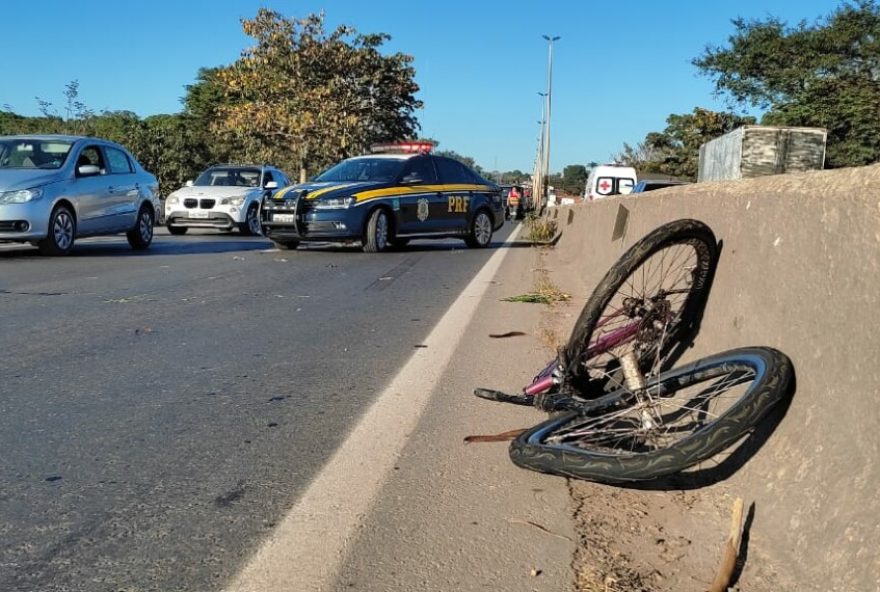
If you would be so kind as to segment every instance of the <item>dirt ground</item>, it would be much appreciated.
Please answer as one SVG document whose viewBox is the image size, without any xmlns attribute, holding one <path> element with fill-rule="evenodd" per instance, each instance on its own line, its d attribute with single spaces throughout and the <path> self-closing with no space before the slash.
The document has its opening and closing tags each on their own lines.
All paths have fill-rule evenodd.
<svg viewBox="0 0 880 592">
<path fill-rule="evenodd" d="M 732 505 L 737 492 L 729 491 L 723 482 L 700 488 L 686 475 L 663 483 L 644 484 L 640 489 L 604 485 L 576 480 L 568 481 L 579 542 L 573 564 L 576 571 L 577 589 L 581 592 L 685 592 L 707 590 L 719 568 L 730 529 Z M 745 500 L 743 540 L 740 549 L 740 557 L 730 590 L 766 592 L 790 589 L 760 556 L 749 536 L 749 528 L 754 516 L 749 500 Z M 571 300 L 547 305 L 536 333 L 545 346 L 549 357 L 567 337 L 584 302 L 583 295 L 572 294 Z M 560 277 L 547 250 L 535 249 L 535 285 L 546 284 L 548 275 L 565 286 L 578 286 L 584 279 Z"/>
</svg>

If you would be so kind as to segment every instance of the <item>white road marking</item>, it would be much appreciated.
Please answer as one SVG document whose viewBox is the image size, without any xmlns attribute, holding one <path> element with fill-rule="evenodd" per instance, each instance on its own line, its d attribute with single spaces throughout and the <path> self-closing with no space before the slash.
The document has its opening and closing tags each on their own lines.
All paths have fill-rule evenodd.
<svg viewBox="0 0 880 592">
<path fill-rule="evenodd" d="M 363 522 L 432 395 L 435 385 L 446 368 L 476 309 L 508 250 L 502 247 L 498 249 L 463 291 L 424 341 L 425 348 L 418 348 L 400 372 L 367 410 L 348 437 L 245 567 L 227 588 L 228 592 L 290 592 L 331 590 L 347 548 L 356 535 L 357 528 Z M 508 246 L 518 235 L 521 225 L 516 227 L 503 245 Z"/>
</svg>

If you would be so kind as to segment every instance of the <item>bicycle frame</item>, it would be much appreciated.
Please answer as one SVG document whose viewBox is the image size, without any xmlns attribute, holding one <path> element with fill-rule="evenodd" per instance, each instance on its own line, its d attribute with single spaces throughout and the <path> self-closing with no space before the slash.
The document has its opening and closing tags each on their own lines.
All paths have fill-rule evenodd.
<svg viewBox="0 0 880 592">
<path fill-rule="evenodd" d="M 642 322 L 637 321 L 613 331 L 607 335 L 601 337 L 587 347 L 587 359 L 592 359 L 628 341 L 638 334 Z M 523 389 L 523 395 L 534 396 L 547 391 L 561 383 L 561 369 L 558 363 L 558 359 L 554 359 L 536 376 L 532 383 Z M 597 329 L 614 319 L 617 315 L 610 315 L 597 323 Z"/>
</svg>

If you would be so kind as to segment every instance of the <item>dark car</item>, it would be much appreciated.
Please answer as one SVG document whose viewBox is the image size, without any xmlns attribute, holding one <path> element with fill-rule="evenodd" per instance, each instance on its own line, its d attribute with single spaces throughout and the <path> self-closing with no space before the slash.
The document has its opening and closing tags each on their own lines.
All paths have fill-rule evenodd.
<svg viewBox="0 0 880 592">
<path fill-rule="evenodd" d="M 630 193 L 640 193 L 670 187 L 688 184 L 687 182 L 678 180 L 670 180 L 648 179 L 637 182 Z"/>
<path fill-rule="evenodd" d="M 391 247 L 403 247 L 411 238 L 461 238 L 471 247 L 479 248 L 489 246 L 493 233 L 505 223 L 500 188 L 482 177 L 457 160 L 425 153 L 409 154 L 390 154 L 386 153 L 354 157 L 340 162 L 309 182 L 284 188 L 262 202 L 261 219 L 263 233 L 281 249 L 294 249 L 301 241 L 361 242 L 365 252 L 379 252 Z"/>
</svg>

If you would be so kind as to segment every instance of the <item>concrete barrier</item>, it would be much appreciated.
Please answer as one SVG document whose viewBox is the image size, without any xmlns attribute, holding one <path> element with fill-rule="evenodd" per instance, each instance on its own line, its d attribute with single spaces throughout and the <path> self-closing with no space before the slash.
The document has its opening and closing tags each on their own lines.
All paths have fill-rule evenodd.
<svg viewBox="0 0 880 592">
<path fill-rule="evenodd" d="M 700 333 L 688 359 L 740 346 L 763 345 L 779 348 L 794 361 L 798 387 L 786 416 L 756 454 L 720 485 L 756 504 L 751 540 L 804 590 L 880 590 L 880 351 L 878 297 L 880 290 L 880 165 L 867 167 L 776 176 L 730 182 L 702 183 L 552 210 L 564 233 L 556 248 L 547 256 L 554 282 L 583 301 L 616 258 L 637 239 L 661 224 L 679 218 L 696 218 L 710 225 L 724 246 Z M 615 223 L 624 236 L 612 241 Z"/>
</svg>

